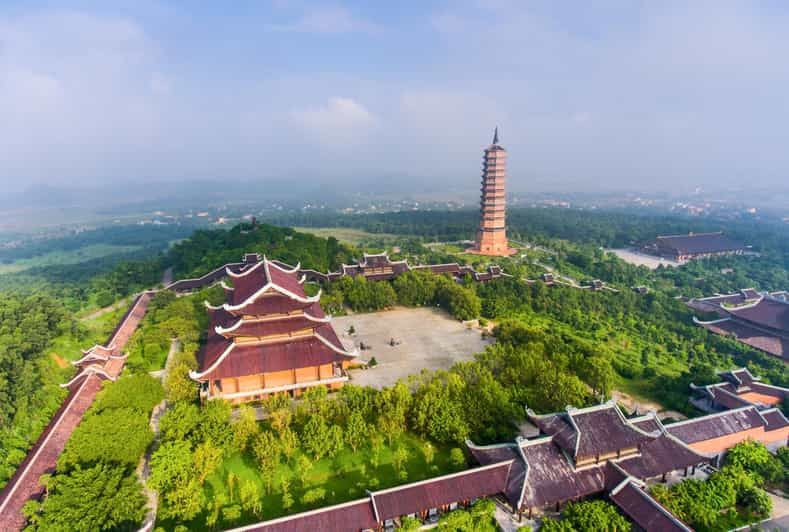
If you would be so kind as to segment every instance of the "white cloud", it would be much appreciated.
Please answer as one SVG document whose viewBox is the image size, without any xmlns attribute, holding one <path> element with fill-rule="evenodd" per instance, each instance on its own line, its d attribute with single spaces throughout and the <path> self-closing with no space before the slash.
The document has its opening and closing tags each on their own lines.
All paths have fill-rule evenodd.
<svg viewBox="0 0 789 532">
<path fill-rule="evenodd" d="M 331 145 L 348 144 L 357 144 L 364 140 L 365 135 L 376 123 L 376 117 L 362 105 L 351 98 L 343 97 L 332 97 L 322 106 L 296 110 L 291 114 L 294 122 L 323 144 Z"/>
<path fill-rule="evenodd" d="M 169 94 L 171 89 L 171 84 L 169 80 L 164 76 L 158 73 L 155 73 L 151 75 L 149 82 L 150 89 L 154 94 L 165 95 Z"/>
<path fill-rule="evenodd" d="M 276 31 L 322 34 L 368 33 L 376 33 L 380 31 L 380 27 L 365 19 L 357 16 L 347 9 L 340 6 L 324 6 L 313 8 L 307 11 L 295 22 L 282 24 L 270 25 L 269 28 Z"/>
</svg>

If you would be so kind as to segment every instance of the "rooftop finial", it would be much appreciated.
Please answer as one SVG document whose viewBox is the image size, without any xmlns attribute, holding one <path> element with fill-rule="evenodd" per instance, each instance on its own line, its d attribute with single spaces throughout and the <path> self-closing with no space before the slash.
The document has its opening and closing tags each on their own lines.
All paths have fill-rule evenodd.
<svg viewBox="0 0 789 532">
<path fill-rule="evenodd" d="M 492 144 L 496 145 L 499 142 L 498 137 L 498 127 L 496 126 L 494 131 L 494 135 Z"/>
</svg>

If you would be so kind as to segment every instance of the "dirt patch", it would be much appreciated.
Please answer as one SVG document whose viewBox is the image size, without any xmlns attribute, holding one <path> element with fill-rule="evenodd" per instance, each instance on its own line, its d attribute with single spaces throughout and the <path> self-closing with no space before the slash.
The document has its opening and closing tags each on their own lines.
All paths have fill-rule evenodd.
<svg viewBox="0 0 789 532">
<path fill-rule="evenodd" d="M 616 402 L 625 406 L 631 413 L 636 411 L 640 414 L 644 414 L 650 411 L 656 411 L 659 419 L 672 418 L 676 420 L 683 420 L 688 417 L 678 411 L 665 410 L 661 404 L 649 401 L 637 399 L 626 393 L 614 390 L 612 393 L 612 397 Z"/>
<path fill-rule="evenodd" d="M 353 344 L 358 347 L 362 344 L 370 348 L 360 351 L 360 358 L 369 360 L 374 356 L 378 364 L 370 369 L 351 371 L 352 383 L 360 385 L 368 385 L 381 388 L 422 370 L 448 369 L 457 361 L 473 359 L 474 354 L 482 351 L 493 341 L 483 337 L 479 328 L 461 323 L 439 309 L 429 308 L 397 308 L 389 311 L 336 317 L 331 321 L 345 345 Z M 348 330 L 352 325 L 355 331 L 353 335 L 348 335 Z"/>
<path fill-rule="evenodd" d="M 50 356 L 51 356 L 52 360 L 54 360 L 58 367 L 62 369 L 69 367 L 69 363 L 64 359 L 58 355 L 59 354 L 53 352 Z"/>
</svg>

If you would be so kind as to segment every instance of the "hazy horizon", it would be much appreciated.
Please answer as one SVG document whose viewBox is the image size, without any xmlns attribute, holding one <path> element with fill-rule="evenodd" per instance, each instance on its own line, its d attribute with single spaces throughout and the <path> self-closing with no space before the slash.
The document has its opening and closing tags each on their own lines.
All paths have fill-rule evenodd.
<svg viewBox="0 0 789 532">
<path fill-rule="evenodd" d="M 391 187 L 399 179 L 430 190 L 474 191 L 478 186 L 481 149 L 490 141 L 494 126 L 499 126 L 502 144 L 509 150 L 510 190 L 692 190 L 697 186 L 736 189 L 786 188 L 789 154 L 785 147 L 789 69 L 783 60 L 789 41 L 785 36 L 789 7 L 779 2 L 596 2 L 592 5 L 547 2 L 489 1 L 396 3 L 275 1 L 210 6 L 176 2 L 11 1 L 0 8 L 0 183 L 8 195 L 33 187 L 104 187 L 119 183 L 226 181 L 336 184 L 341 189 Z"/>
</svg>

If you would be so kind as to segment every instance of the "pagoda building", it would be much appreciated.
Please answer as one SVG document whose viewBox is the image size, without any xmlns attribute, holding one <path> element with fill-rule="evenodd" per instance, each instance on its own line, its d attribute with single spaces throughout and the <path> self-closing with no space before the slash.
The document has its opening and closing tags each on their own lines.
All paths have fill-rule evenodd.
<svg viewBox="0 0 789 532">
<path fill-rule="evenodd" d="M 308 297 L 303 286 L 305 277 L 298 274 L 299 266 L 288 268 L 265 258 L 239 273 L 227 268 L 226 274 L 233 283 L 232 287 L 222 282 L 228 301 L 219 307 L 207 304 L 210 324 L 206 343 L 198 356 L 198 369 L 190 373 L 191 378 L 201 383 L 201 399 L 221 398 L 237 403 L 262 399 L 274 393 L 286 393 L 297 397 L 306 387 L 325 386 L 330 389 L 340 388 L 348 378 L 346 369 L 358 352 L 346 350 L 319 304 L 320 294 Z"/>
<path fill-rule="evenodd" d="M 475 245 L 468 252 L 491 256 L 509 256 L 516 251 L 509 248 L 506 233 L 505 179 L 506 173 L 506 151 L 499 143 L 497 127 L 494 132 L 493 143 L 484 150 L 481 189 L 480 212 L 480 224 Z"/>
</svg>

